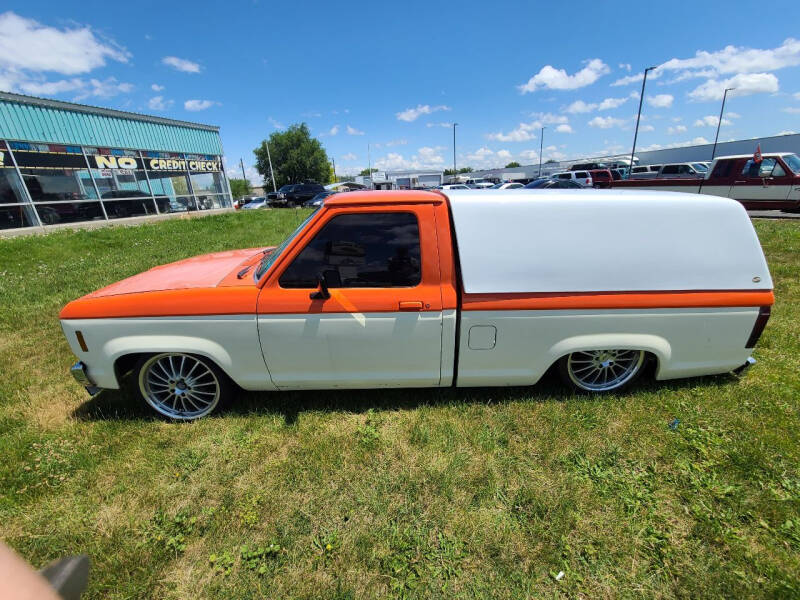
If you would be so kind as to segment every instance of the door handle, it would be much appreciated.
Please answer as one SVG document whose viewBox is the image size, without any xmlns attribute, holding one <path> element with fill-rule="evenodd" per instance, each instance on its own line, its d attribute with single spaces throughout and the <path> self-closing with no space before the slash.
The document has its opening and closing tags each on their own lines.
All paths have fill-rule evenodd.
<svg viewBox="0 0 800 600">
<path fill-rule="evenodd" d="M 734 184 L 743 184 L 747 183 L 747 182 L 743 180 L 741 181 L 734 181 Z"/>
<path fill-rule="evenodd" d="M 422 311 L 423 307 L 423 301 L 399 301 L 399 311 Z"/>
</svg>

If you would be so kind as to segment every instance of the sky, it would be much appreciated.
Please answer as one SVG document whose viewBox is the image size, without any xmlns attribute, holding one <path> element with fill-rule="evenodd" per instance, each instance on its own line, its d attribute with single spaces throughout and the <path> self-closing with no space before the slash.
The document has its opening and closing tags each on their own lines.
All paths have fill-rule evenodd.
<svg viewBox="0 0 800 600">
<path fill-rule="evenodd" d="M 335 162 L 338 176 L 356 173 L 370 165 L 382 170 L 451 168 L 453 163 L 453 122 L 456 126 L 456 165 L 491 169 L 512 161 L 537 164 L 543 126 L 543 160 L 630 153 L 643 69 L 657 66 L 648 76 L 637 145 L 639 150 L 713 142 L 724 88 L 730 88 L 719 140 L 757 138 L 800 130 L 800 3 L 785 3 L 764 11 L 751 1 L 676 3 L 661 11 L 648 2 L 601 10 L 598 3 L 485 2 L 323 3 L 251 0 L 220 3 L 153 2 L 115 3 L 5 0 L 0 13 L 0 90 L 77 102 L 220 126 L 228 175 L 241 177 L 240 158 L 251 181 L 260 182 L 252 151 L 272 132 L 304 121 Z"/>
</svg>

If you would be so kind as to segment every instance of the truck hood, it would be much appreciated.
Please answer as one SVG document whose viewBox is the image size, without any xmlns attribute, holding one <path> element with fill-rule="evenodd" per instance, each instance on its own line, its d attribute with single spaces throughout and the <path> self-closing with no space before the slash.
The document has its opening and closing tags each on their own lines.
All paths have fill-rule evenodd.
<svg viewBox="0 0 800 600">
<path fill-rule="evenodd" d="M 89 294 L 85 298 L 96 298 L 117 295 L 156 291 L 196 288 L 214 288 L 236 268 L 264 250 L 264 248 L 246 249 L 213 253 L 194 257 L 156 267 L 144 272 L 125 279 Z"/>
</svg>

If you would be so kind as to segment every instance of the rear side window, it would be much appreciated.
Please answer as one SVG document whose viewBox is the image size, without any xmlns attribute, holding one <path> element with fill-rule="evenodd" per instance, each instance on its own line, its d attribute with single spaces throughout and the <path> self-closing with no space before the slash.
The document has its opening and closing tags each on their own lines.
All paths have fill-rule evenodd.
<svg viewBox="0 0 800 600">
<path fill-rule="evenodd" d="M 729 161 L 721 161 L 716 165 L 712 174 L 712 177 L 727 177 L 730 175 L 734 161 L 727 160 Z"/>
<path fill-rule="evenodd" d="M 571 179 L 571 174 L 567 173 L 563 173 L 565 174 L 560 174 L 556 176 L 560 179 Z"/>
<path fill-rule="evenodd" d="M 666 165 L 668 166 L 664 166 L 662 170 L 662 174 L 676 174 L 680 171 L 677 169 L 679 169 L 678 165 Z"/>
<path fill-rule="evenodd" d="M 335 217 L 325 225 L 300 253 L 281 276 L 279 282 L 283 288 L 317 288 L 319 274 L 324 274 L 328 286 L 332 288 L 371 288 L 410 287 L 418 285 L 421 280 L 421 258 L 418 220 L 413 213 L 371 213 L 342 215 Z"/>
<path fill-rule="evenodd" d="M 576 172 L 575 175 L 576 178 L 588 178 L 589 176 L 589 174 L 585 172 Z"/>
</svg>

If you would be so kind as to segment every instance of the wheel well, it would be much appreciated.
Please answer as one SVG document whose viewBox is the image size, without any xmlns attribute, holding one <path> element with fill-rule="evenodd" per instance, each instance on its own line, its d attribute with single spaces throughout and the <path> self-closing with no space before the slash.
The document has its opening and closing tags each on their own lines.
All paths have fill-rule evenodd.
<svg viewBox="0 0 800 600">
<path fill-rule="evenodd" d="M 644 350 L 645 355 L 643 368 L 647 370 L 648 376 L 653 377 L 658 372 L 659 362 L 658 356 L 654 353 L 650 351 Z M 559 357 L 551 363 L 546 372 L 548 372 L 556 368 L 560 361 L 564 359 L 573 352 L 569 352 Z"/>
<path fill-rule="evenodd" d="M 121 356 L 117 358 L 114 364 L 114 371 L 118 382 L 121 382 L 122 378 L 130 372 L 134 368 L 141 358 L 149 355 L 151 353 L 134 353 Z"/>
</svg>

